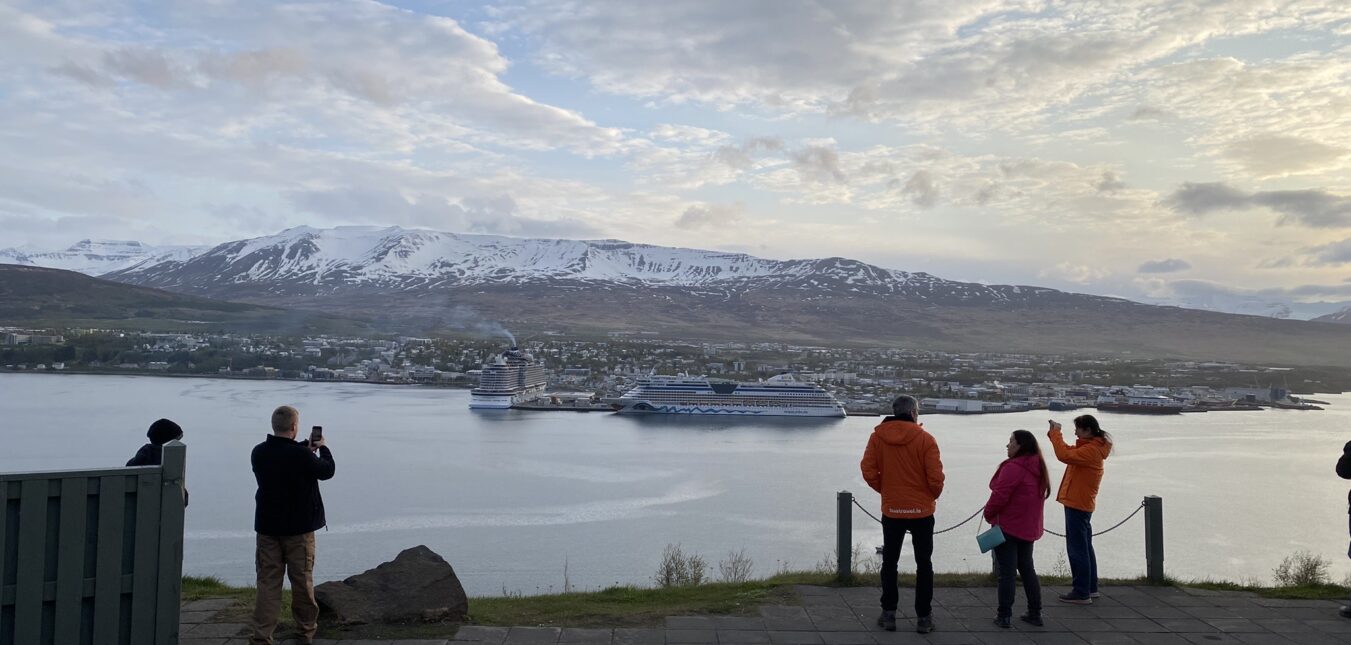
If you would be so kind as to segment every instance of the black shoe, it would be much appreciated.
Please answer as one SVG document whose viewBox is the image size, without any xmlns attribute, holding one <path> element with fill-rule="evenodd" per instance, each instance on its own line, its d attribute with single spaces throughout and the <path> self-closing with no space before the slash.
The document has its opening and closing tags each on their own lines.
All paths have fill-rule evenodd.
<svg viewBox="0 0 1351 645">
<path fill-rule="evenodd" d="M 1029 624 L 1040 627 L 1044 626 L 1044 622 L 1040 614 L 1034 614 L 1028 613 L 1020 616 L 1020 620 Z"/>
<path fill-rule="evenodd" d="M 1058 596 L 1058 599 L 1062 602 L 1079 605 L 1090 605 L 1094 602 L 1091 598 L 1085 595 L 1078 595 L 1071 591 L 1071 592 Z"/>
<path fill-rule="evenodd" d="M 1002 628 L 1007 629 L 1012 628 L 1011 618 L 1008 616 L 997 616 L 993 621 L 996 626 Z"/>
<path fill-rule="evenodd" d="M 931 616 L 924 616 L 917 619 L 916 628 L 916 633 L 927 634 L 934 630 L 934 624 Z"/>
<path fill-rule="evenodd" d="M 896 631 L 896 620 L 895 611 L 882 611 L 877 621 L 878 626 L 887 631 Z"/>
<path fill-rule="evenodd" d="M 1347 618 L 1351 618 L 1351 605 L 1348 605 L 1340 607 L 1339 612 L 1340 616 Z"/>
</svg>

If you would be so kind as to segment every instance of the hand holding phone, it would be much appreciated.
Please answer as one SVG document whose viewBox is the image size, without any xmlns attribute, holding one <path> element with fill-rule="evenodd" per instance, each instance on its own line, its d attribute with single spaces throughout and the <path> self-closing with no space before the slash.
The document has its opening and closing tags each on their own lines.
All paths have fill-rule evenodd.
<svg viewBox="0 0 1351 645">
<path fill-rule="evenodd" d="M 310 450 L 316 450 L 325 444 L 322 432 L 322 426 L 316 425 L 312 427 L 308 443 Z"/>
<path fill-rule="evenodd" d="M 1048 420 L 1048 423 L 1051 430 L 1057 431 L 1061 429 L 1061 424 L 1053 420 Z"/>
</svg>

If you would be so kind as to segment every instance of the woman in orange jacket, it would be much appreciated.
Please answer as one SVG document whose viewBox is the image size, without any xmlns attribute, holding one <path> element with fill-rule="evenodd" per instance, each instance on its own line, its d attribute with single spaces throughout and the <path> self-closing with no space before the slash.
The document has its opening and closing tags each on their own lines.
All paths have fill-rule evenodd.
<svg viewBox="0 0 1351 645">
<path fill-rule="evenodd" d="M 1096 555 L 1092 543 L 1091 517 L 1095 507 L 1095 500 L 1103 474 L 1105 460 L 1112 451 L 1113 438 L 1101 428 L 1096 418 L 1091 415 L 1083 415 L 1074 419 L 1076 442 L 1073 446 L 1067 445 L 1061 433 L 1061 424 L 1051 420 L 1048 436 L 1057 459 L 1067 465 L 1056 498 L 1065 507 L 1066 549 L 1073 581 L 1073 590 L 1058 597 L 1063 602 L 1086 605 L 1099 595 Z"/>
</svg>

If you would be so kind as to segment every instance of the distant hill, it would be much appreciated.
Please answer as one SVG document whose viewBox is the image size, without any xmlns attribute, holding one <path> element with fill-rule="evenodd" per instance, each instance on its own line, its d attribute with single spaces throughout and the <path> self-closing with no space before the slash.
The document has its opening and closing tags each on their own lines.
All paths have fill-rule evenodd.
<svg viewBox="0 0 1351 645">
<path fill-rule="evenodd" d="M 46 251 L 23 247 L 0 249 L 0 263 L 25 265 L 70 270 L 94 276 L 131 267 L 143 262 L 156 263 L 168 260 L 185 260 L 210 248 L 206 246 L 150 246 L 137 241 L 105 240 L 84 239 L 63 250 Z"/>
<path fill-rule="evenodd" d="M 1351 306 L 1339 311 L 1324 315 L 1313 319 L 1314 321 L 1319 322 L 1346 324 L 1351 325 Z"/>
<path fill-rule="evenodd" d="M 172 330 L 227 330 L 249 332 L 297 333 L 338 332 L 359 333 L 370 330 L 366 324 L 309 311 L 293 311 L 277 307 L 215 300 L 94 278 L 72 271 L 0 263 L 0 324 L 27 326 L 78 326 Z"/>
<path fill-rule="evenodd" d="M 615 331 L 655 333 L 663 337 L 911 347 L 945 350 L 1193 358 L 1304 365 L 1345 365 L 1351 362 L 1351 327 L 1166 307 L 1032 286 L 975 284 L 946 280 L 929 274 L 887 269 L 844 258 L 769 260 L 742 254 L 635 244 L 614 240 L 550 240 L 372 227 L 298 228 L 275 235 L 226 243 L 187 258 L 143 263 L 105 275 L 109 279 L 201 296 L 366 317 L 385 330 L 458 332 L 498 323 L 517 330 L 554 330 L 577 335 L 600 335 Z"/>
</svg>

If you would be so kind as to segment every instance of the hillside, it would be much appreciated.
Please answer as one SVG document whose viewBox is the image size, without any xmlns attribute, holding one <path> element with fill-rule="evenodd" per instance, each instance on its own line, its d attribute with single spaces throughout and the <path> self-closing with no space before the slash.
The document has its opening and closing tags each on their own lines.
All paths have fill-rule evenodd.
<svg viewBox="0 0 1351 645">
<path fill-rule="evenodd" d="M 894 345 L 949 350 L 1193 358 L 1308 365 L 1344 365 L 1351 361 L 1351 327 L 1163 307 L 1033 286 L 975 284 L 946 280 L 929 274 L 887 269 L 844 258 L 771 260 L 746 255 L 635 244 L 613 240 L 547 240 L 367 227 L 324 229 L 301 227 L 274 235 L 222 244 L 189 258 L 143 263 L 106 275 L 109 279 L 208 297 L 368 317 L 381 329 L 417 332 L 466 332 L 499 322 L 519 330 L 552 330 L 579 335 L 603 335 L 612 331 L 653 332 L 665 337 L 834 344 Z"/>
<path fill-rule="evenodd" d="M 1351 306 L 1347 308 L 1315 318 L 1314 321 L 1319 322 L 1343 324 L 1351 325 Z"/>
<path fill-rule="evenodd" d="M 292 311 L 276 307 L 214 300 L 92 278 L 78 272 L 0 263 L 0 324 L 27 326 L 79 326 L 193 331 L 216 330 L 286 333 L 347 332 L 360 333 L 371 329 L 363 323 L 308 311 Z"/>
</svg>

